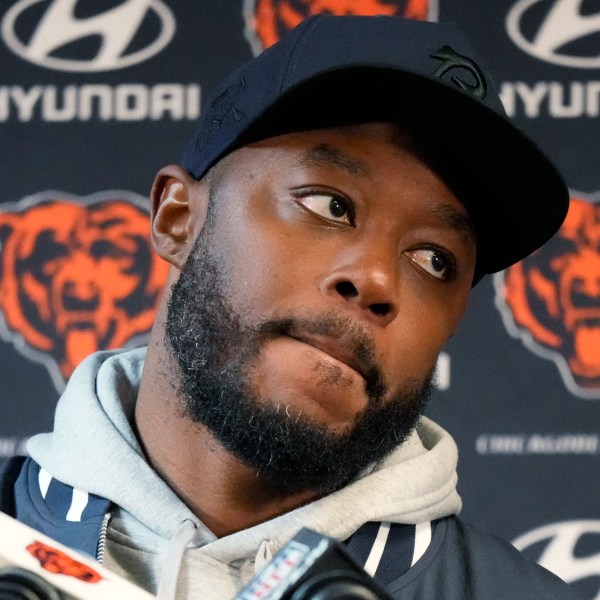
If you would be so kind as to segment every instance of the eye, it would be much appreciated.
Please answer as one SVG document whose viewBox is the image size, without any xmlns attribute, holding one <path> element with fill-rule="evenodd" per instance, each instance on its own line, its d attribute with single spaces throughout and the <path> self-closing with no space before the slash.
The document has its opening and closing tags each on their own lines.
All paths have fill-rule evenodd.
<svg viewBox="0 0 600 600">
<path fill-rule="evenodd" d="M 318 192 L 296 193 L 296 201 L 306 209 L 328 220 L 351 225 L 353 222 L 352 206 L 349 200 L 341 196 L 332 193 Z"/>
<path fill-rule="evenodd" d="M 456 267 L 454 259 L 451 254 L 444 250 L 437 248 L 421 248 L 417 249 L 406 251 L 407 256 L 415 263 L 425 271 L 436 278 L 445 281 L 450 281 L 455 275 L 456 271 Z"/>
</svg>

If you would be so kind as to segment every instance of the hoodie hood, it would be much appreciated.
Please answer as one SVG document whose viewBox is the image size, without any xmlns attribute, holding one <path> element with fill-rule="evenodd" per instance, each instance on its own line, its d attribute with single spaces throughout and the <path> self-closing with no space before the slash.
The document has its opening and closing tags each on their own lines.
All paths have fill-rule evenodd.
<svg viewBox="0 0 600 600">
<path fill-rule="evenodd" d="M 461 503 L 456 490 L 457 447 L 449 434 L 425 416 L 407 441 L 378 466 L 340 490 L 269 521 L 219 539 L 207 529 L 147 463 L 131 425 L 146 351 L 142 348 L 130 351 L 100 352 L 86 359 L 73 374 L 57 407 L 53 433 L 36 435 L 29 441 L 28 452 L 35 461 L 53 477 L 73 487 L 108 499 L 156 535 L 166 540 L 181 539 L 182 553 L 189 542 L 214 561 L 228 565 L 253 561 L 256 570 L 284 545 L 302 526 L 343 541 L 368 521 L 385 521 L 393 523 L 417 524 L 458 513 Z"/>
</svg>

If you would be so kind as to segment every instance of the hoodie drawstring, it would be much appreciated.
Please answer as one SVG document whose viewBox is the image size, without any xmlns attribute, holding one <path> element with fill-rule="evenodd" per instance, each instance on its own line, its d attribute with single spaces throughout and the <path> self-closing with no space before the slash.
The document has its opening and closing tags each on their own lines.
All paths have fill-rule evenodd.
<svg viewBox="0 0 600 600">
<path fill-rule="evenodd" d="M 263 540 L 260 545 L 255 557 L 255 574 L 257 574 L 266 564 L 272 560 L 273 555 L 272 546 L 272 542 L 269 540 Z"/>
<path fill-rule="evenodd" d="M 158 588 L 157 597 L 160 600 L 175 600 L 178 578 L 186 548 L 197 536 L 198 531 L 197 524 L 187 518 L 181 524 L 170 540 L 164 554 L 165 558 Z"/>
</svg>

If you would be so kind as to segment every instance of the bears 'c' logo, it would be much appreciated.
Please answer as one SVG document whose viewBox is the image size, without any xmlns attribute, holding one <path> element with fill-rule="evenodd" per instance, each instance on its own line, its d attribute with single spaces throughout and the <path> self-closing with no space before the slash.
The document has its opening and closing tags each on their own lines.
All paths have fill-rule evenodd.
<svg viewBox="0 0 600 600">
<path fill-rule="evenodd" d="M 149 219 L 143 198 L 131 192 L 102 192 L 83 198 L 73 198 L 59 192 L 45 192 L 25 199 L 18 204 L 0 206 L 0 312 L 0 333 L 27 357 L 46 365 L 59 392 L 78 363 L 89 354 L 100 349 L 117 348 L 136 341 L 151 329 L 159 294 L 166 279 L 168 266 L 150 250 Z"/>
<path fill-rule="evenodd" d="M 294 28 L 305 18 L 312 15 L 324 13 L 339 15 L 395 15 L 422 20 L 435 20 L 437 16 L 437 0 L 245 0 L 244 9 L 246 24 L 246 35 L 256 55 L 276 42 L 288 31 Z"/>
<path fill-rule="evenodd" d="M 496 276 L 497 304 L 503 315 L 505 324 L 512 335 L 520 338 L 527 347 L 539 355 L 554 361 L 558 367 L 567 388 L 574 394 L 584 398 L 600 399 L 600 204 L 573 197 L 567 218 L 561 229 L 548 244 L 524 260 Z"/>
<path fill-rule="evenodd" d="M 97 583 L 103 579 L 101 575 L 95 570 L 88 566 L 74 559 L 64 552 L 39 541 L 36 541 L 26 547 L 26 550 L 35 558 L 39 561 L 41 567 L 50 572 L 70 576 L 88 583 Z"/>
</svg>

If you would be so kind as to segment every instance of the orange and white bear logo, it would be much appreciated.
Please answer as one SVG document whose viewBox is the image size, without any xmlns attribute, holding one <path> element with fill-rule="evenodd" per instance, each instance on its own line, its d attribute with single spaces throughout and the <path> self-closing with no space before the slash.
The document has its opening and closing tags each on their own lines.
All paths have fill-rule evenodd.
<svg viewBox="0 0 600 600">
<path fill-rule="evenodd" d="M 505 324 L 512 335 L 521 339 L 526 346 L 537 354 L 555 362 L 569 391 L 578 396 L 590 399 L 600 399 L 600 203 L 576 197 L 571 199 L 569 213 L 561 229 L 548 244 L 524 260 L 496 276 L 497 305 L 503 315 Z"/>
<path fill-rule="evenodd" d="M 256 55 L 276 42 L 288 31 L 294 28 L 308 16 L 324 13 L 338 15 L 393 15 L 422 20 L 435 20 L 437 16 L 437 0 L 245 0 L 244 10 L 246 23 L 246 35 Z"/>
<path fill-rule="evenodd" d="M 20 203 L 0 207 L 0 309 L 0 334 L 27 357 L 46 365 L 57 389 L 61 390 L 78 363 L 89 354 L 97 350 L 122 347 L 148 333 L 152 325 L 159 296 L 167 276 L 167 265 L 151 251 L 149 239 L 149 217 L 142 198 L 128 192 L 107 192 L 83 198 L 67 197 L 61 193 L 47 192 L 26 199 Z"/>
</svg>

